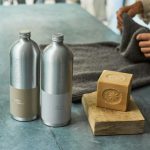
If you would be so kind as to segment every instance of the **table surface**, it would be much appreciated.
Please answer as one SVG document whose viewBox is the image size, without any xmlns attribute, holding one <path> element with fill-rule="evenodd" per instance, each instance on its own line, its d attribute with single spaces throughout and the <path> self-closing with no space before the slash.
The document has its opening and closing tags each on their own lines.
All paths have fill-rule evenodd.
<svg viewBox="0 0 150 150">
<path fill-rule="evenodd" d="M 145 132 L 144 134 L 136 135 L 103 136 L 94 137 L 92 133 L 83 109 L 81 103 L 76 103 L 72 104 L 72 117 L 71 124 L 65 127 L 58 128 L 48 127 L 44 125 L 40 119 L 30 122 L 17 122 L 10 117 L 9 110 L 9 50 L 11 45 L 18 37 L 18 32 L 20 29 L 29 28 L 32 32 L 32 38 L 39 44 L 50 43 L 51 34 L 55 32 L 62 32 L 65 36 L 65 42 L 70 43 L 90 43 L 104 41 L 119 41 L 120 37 L 116 35 L 95 18 L 90 15 L 78 5 L 56 4 L 58 5 L 41 5 L 27 6 L 23 5 L 6 7 L 0 6 L 0 56 L 1 54 L 0 63 L 0 150 L 64 150 L 103 150 L 124 150 L 128 149 L 133 150 L 146 150 L 150 149 L 150 97 L 149 95 L 150 87 L 143 87 L 132 92 L 135 99 L 146 119 Z"/>
</svg>

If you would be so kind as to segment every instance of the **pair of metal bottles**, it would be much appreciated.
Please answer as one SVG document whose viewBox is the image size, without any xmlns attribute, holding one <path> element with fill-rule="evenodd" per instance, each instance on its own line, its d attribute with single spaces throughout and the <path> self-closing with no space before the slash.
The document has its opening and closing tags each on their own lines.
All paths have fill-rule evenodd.
<svg viewBox="0 0 150 150">
<path fill-rule="evenodd" d="M 40 113 L 40 107 L 41 109 L 41 117 L 44 123 L 49 126 L 62 126 L 66 125 L 70 121 L 71 115 L 72 86 L 73 62 L 73 55 L 71 51 L 63 44 L 63 34 L 54 34 L 52 37 L 52 44 L 46 47 L 42 53 L 41 51 L 41 60 L 40 57 L 40 51 L 38 45 L 34 41 L 30 39 L 30 31 L 20 31 L 20 40 L 16 41 L 10 52 L 10 111 L 13 118 L 19 121 L 30 121 L 36 119 Z M 40 83 L 41 85 L 41 101 L 40 98 Z M 41 61 L 41 68 L 40 65 L 40 59 Z M 39 77 L 41 73 L 41 78 Z"/>
</svg>

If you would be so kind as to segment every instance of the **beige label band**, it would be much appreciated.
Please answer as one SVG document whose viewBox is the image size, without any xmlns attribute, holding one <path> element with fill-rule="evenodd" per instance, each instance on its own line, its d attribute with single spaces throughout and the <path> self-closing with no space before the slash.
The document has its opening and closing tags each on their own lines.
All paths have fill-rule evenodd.
<svg viewBox="0 0 150 150">
<path fill-rule="evenodd" d="M 29 119 L 33 117 L 38 115 L 39 105 L 39 93 L 38 88 L 28 89 L 17 89 L 11 86 L 10 87 L 10 110 L 11 114 L 15 117 L 19 117 L 22 118 Z"/>
</svg>

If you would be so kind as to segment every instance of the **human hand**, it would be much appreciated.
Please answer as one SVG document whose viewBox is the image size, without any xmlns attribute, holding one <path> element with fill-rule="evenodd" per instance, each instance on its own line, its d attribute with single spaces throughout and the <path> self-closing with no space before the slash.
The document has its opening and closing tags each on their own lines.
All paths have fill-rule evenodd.
<svg viewBox="0 0 150 150">
<path fill-rule="evenodd" d="M 141 33 L 143 34 L 138 34 L 136 38 L 139 42 L 139 44 L 141 51 L 144 55 L 146 58 L 150 58 L 150 33 Z"/>
<path fill-rule="evenodd" d="M 123 13 L 127 13 L 130 17 L 134 17 L 135 15 L 143 12 L 143 5 L 141 1 L 139 1 L 133 4 L 134 5 L 127 6 L 120 8 L 117 12 L 117 28 L 121 31 L 122 31 L 123 23 L 123 18 L 122 17 Z"/>
</svg>

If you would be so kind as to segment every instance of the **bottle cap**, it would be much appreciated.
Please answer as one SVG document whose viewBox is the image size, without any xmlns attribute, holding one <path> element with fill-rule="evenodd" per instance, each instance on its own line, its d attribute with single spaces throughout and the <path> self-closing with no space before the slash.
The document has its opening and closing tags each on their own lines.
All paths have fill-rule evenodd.
<svg viewBox="0 0 150 150">
<path fill-rule="evenodd" d="M 55 33 L 57 34 L 53 34 L 52 37 L 52 41 L 57 42 L 62 42 L 64 39 L 64 35 L 61 33 Z"/>
<path fill-rule="evenodd" d="M 26 38 L 30 38 L 31 34 L 32 33 L 28 30 L 21 30 L 19 33 L 20 37 Z"/>
</svg>

